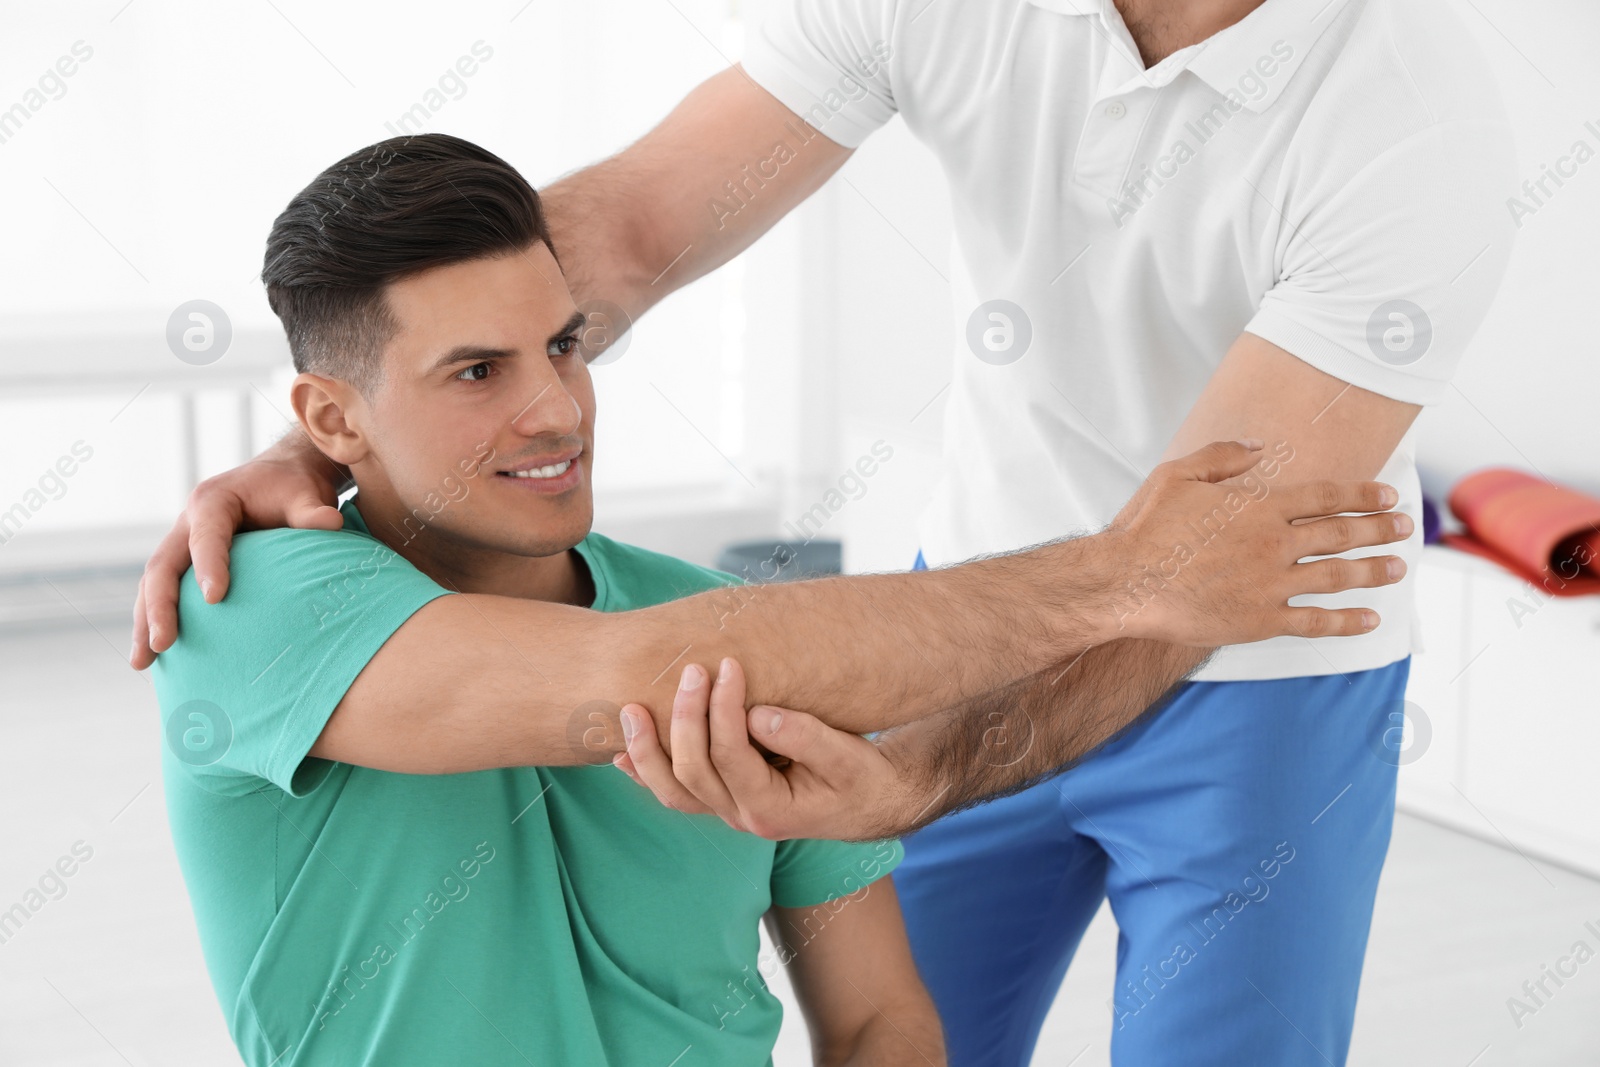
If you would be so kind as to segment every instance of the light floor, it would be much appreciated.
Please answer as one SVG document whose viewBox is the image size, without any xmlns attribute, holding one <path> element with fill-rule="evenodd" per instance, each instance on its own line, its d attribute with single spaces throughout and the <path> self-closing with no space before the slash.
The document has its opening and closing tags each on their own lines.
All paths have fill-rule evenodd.
<svg viewBox="0 0 1600 1067">
<path fill-rule="evenodd" d="M 80 622 L 70 627 L 0 637 L 0 912 L 9 908 L 62 856 L 91 849 L 56 899 L 49 900 L 0 949 L 0 1064 L 33 1067 L 202 1067 L 237 1064 L 204 970 L 163 812 L 151 684 L 125 666 L 126 627 Z M 1600 948 L 1583 923 L 1600 924 L 1600 883 L 1542 863 L 1544 879 L 1519 854 L 1401 815 L 1380 889 L 1350 1063 L 1359 1067 L 1438 1065 L 1442 1067 L 1578 1067 L 1600 1064 L 1600 959 L 1589 962 L 1537 1014 L 1515 1027 L 1505 1001 L 1581 938 Z M 1106 1007 L 1116 930 L 1103 909 L 1087 936 L 1049 1019 L 1035 1063 L 1057 1067 L 1095 1067 L 1109 1063 Z M 780 1067 L 807 1063 L 804 1029 L 792 1012 L 775 1058 Z"/>
</svg>

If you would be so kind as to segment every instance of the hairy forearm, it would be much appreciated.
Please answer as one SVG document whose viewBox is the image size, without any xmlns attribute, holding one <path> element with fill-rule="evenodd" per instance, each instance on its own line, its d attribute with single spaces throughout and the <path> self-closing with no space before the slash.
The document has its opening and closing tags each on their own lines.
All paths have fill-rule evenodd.
<svg viewBox="0 0 1600 1067">
<path fill-rule="evenodd" d="M 1087 537 L 935 571 L 729 587 L 630 612 L 604 613 L 546 602 L 469 594 L 441 598 L 424 607 L 392 636 L 353 684 L 313 753 L 388 770 L 441 774 L 497 766 L 599 761 L 623 749 L 617 713 L 628 702 L 654 709 L 664 736 L 681 670 L 693 662 L 714 673 L 725 656 L 744 667 L 749 701 L 812 711 L 836 727 L 854 732 L 882 729 L 938 712 L 1066 658 L 1109 636 L 1116 621 L 1105 605 L 1111 567 L 1097 538 Z"/>
<path fill-rule="evenodd" d="M 501 602 L 509 631 L 522 626 L 521 648 L 507 666 L 534 663 L 550 682 L 545 688 L 564 706 L 594 698 L 669 710 L 683 665 L 696 662 L 714 673 L 723 657 L 733 657 L 744 667 L 748 701 L 811 711 L 837 727 L 858 733 L 908 722 L 1014 681 L 1106 638 L 1115 622 L 1104 604 L 1110 572 L 1096 538 L 1081 538 L 935 571 L 831 578 L 804 582 L 733 586 L 631 612 L 608 615 L 571 608 L 571 656 L 549 646 L 549 627 L 527 602 Z"/>
<path fill-rule="evenodd" d="M 1207 660 L 1213 651 L 1141 639 L 1119 639 L 917 722 L 892 731 L 879 738 L 883 749 L 908 780 L 913 796 L 926 799 L 922 811 L 899 815 L 901 824 L 880 828 L 883 835 L 908 833 L 942 816 L 999 796 L 1015 794 L 1074 764 L 1147 712 L 1163 706 L 1178 684 Z"/>
</svg>

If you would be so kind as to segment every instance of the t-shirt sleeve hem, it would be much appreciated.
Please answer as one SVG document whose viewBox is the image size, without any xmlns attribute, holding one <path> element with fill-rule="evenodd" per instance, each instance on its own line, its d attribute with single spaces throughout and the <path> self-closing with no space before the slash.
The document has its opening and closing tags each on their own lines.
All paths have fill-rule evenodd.
<svg viewBox="0 0 1600 1067">
<path fill-rule="evenodd" d="M 818 107 L 828 113 L 821 125 L 809 123 L 830 140 L 847 149 L 857 149 L 866 138 L 888 120 L 889 115 L 876 122 L 861 122 L 846 109 L 833 110 L 826 107 L 822 99 L 833 88 L 825 84 L 819 86 L 796 70 L 762 35 L 754 34 L 748 42 L 740 64 L 753 81 L 767 91 L 792 112 L 809 122 Z"/>
<path fill-rule="evenodd" d="M 860 857 L 832 869 L 806 872 L 802 875 L 790 875 L 772 886 L 772 902 L 775 907 L 800 908 L 816 906 L 857 892 L 892 873 L 904 859 L 904 847 L 897 838 L 876 843 L 877 851 L 867 857 Z M 871 872 L 862 870 L 869 859 L 877 864 Z M 884 845 L 890 848 L 889 856 L 880 854 Z"/>
<path fill-rule="evenodd" d="M 296 799 L 310 794 L 326 779 L 333 764 L 307 755 L 350 686 L 386 641 L 417 611 L 438 597 L 452 594 L 447 588 L 416 586 L 392 593 L 381 607 L 373 607 L 362 618 L 361 625 L 344 630 L 336 645 L 321 657 L 321 665 L 307 681 L 282 727 L 267 766 L 266 779 Z"/>
<path fill-rule="evenodd" d="M 1295 319 L 1280 308 L 1263 305 L 1247 325 L 1245 331 L 1282 348 L 1306 363 L 1342 381 L 1385 397 L 1422 406 L 1437 404 L 1444 400 L 1449 387 L 1448 381 L 1439 381 L 1383 366 L 1372 359 L 1355 354 Z"/>
</svg>

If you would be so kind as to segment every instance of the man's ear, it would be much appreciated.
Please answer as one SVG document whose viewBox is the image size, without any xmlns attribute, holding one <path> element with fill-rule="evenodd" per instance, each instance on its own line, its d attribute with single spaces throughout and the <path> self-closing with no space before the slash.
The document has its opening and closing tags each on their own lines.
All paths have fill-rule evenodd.
<svg viewBox="0 0 1600 1067">
<path fill-rule="evenodd" d="M 348 382 L 310 373 L 300 373 L 291 384 L 290 393 L 291 402 L 300 424 L 317 448 L 334 461 L 349 467 L 363 460 L 370 450 L 362 427 L 366 405 L 358 390 Z"/>
</svg>

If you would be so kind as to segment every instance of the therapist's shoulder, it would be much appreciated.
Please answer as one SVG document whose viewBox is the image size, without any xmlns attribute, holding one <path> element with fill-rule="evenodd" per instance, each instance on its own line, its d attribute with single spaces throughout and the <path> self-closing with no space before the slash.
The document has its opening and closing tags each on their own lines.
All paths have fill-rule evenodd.
<svg viewBox="0 0 1600 1067">
<path fill-rule="evenodd" d="M 1342 111 L 1341 139 L 1350 138 L 1353 125 L 1365 122 L 1375 151 L 1425 130 L 1447 124 L 1496 129 L 1509 140 L 1509 120 L 1492 65 L 1458 11 L 1443 0 L 1354 3 L 1341 17 L 1353 20 L 1347 27 L 1330 29 L 1330 33 L 1343 39 L 1317 102 L 1321 107 Z"/>
<path fill-rule="evenodd" d="M 1462 6 L 1443 0 L 1409 0 L 1368 5 L 1367 28 L 1378 40 L 1378 48 L 1386 44 L 1405 67 L 1417 98 L 1424 100 L 1436 117 L 1480 115 L 1483 106 L 1499 102 L 1499 83 L 1490 60 L 1464 18 Z"/>
<path fill-rule="evenodd" d="M 666 602 L 708 590 L 744 584 L 738 576 L 692 563 L 673 556 L 616 540 L 592 531 L 579 546 L 579 551 L 589 565 L 596 587 L 596 608 L 600 610 L 626 610 Z"/>
</svg>

